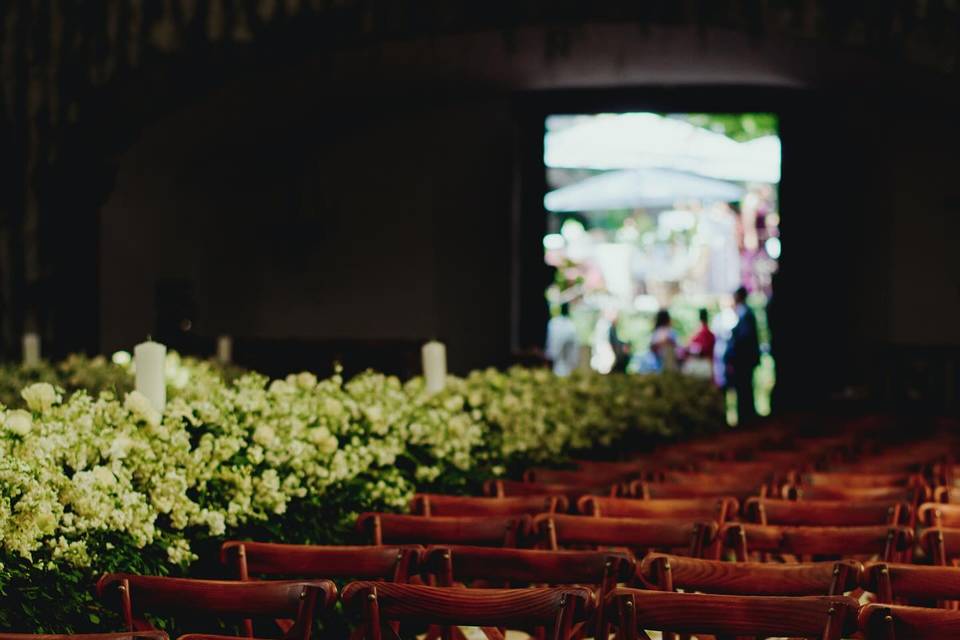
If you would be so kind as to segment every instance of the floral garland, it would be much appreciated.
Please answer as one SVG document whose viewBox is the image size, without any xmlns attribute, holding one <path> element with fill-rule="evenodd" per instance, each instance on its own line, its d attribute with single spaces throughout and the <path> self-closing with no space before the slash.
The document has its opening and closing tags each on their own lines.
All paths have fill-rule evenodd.
<svg viewBox="0 0 960 640">
<path fill-rule="evenodd" d="M 170 399 L 162 416 L 131 385 L 127 368 L 95 360 L 56 368 L 60 377 L 30 384 L 21 390 L 19 406 L 0 407 L 0 594 L 0 628 L 27 631 L 73 631 L 101 629 L 105 612 L 91 599 L 87 585 L 100 572 L 118 570 L 202 574 L 216 571 L 202 563 L 224 538 L 242 536 L 293 542 L 331 543 L 348 541 L 353 520 L 363 509 L 402 510 L 416 490 L 476 491 L 482 481 L 529 465 L 562 462 L 565 456 L 622 447 L 633 437 L 674 437 L 721 428 L 722 414 L 720 396 L 705 383 L 676 376 L 580 375 L 558 379 L 544 369 L 482 370 L 462 378 L 450 377 L 443 393 L 428 395 L 420 377 L 407 382 L 370 371 L 345 382 L 339 372 L 323 381 L 306 372 L 271 381 L 252 371 L 228 381 L 213 364 L 172 356 L 167 368 Z M 96 393 L 88 393 L 77 380 L 85 380 Z"/>
</svg>

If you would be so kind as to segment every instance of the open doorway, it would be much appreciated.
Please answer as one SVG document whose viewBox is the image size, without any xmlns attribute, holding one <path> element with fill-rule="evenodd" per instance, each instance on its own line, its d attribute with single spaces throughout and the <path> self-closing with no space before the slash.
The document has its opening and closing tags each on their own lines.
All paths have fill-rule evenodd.
<svg viewBox="0 0 960 640">
<path fill-rule="evenodd" d="M 635 112 L 551 115 L 545 120 L 544 161 L 548 191 L 544 199 L 548 219 L 543 244 L 545 262 L 555 269 L 555 278 L 546 293 L 553 317 L 568 312 L 581 346 L 579 366 L 606 372 L 618 367 L 638 373 L 673 369 L 710 378 L 726 386 L 724 358 L 731 332 L 738 319 L 733 293 L 740 285 L 748 290 L 747 304 L 757 319 L 760 355 L 753 377 L 756 412 L 767 416 L 775 376 L 766 311 L 773 294 L 773 277 L 781 254 L 778 192 L 781 158 L 778 117 L 770 113 L 669 113 Z M 664 338 L 676 344 L 668 358 L 658 346 Z M 731 393 L 728 402 L 730 423 L 736 423 L 735 399 Z M 712 342 L 701 340 L 703 309 Z M 664 311 L 669 313 L 669 325 L 664 325 Z"/>
</svg>

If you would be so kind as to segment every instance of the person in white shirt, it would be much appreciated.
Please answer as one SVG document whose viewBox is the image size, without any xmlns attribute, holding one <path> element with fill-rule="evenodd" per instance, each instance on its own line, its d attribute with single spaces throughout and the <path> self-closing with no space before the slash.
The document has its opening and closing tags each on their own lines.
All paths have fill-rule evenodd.
<svg viewBox="0 0 960 640">
<path fill-rule="evenodd" d="M 569 303 L 563 303 L 559 315 L 555 316 L 548 321 L 545 354 L 553 363 L 553 372 L 559 376 L 568 376 L 577 368 L 580 356 L 580 347 L 575 324 L 569 316 Z"/>
</svg>

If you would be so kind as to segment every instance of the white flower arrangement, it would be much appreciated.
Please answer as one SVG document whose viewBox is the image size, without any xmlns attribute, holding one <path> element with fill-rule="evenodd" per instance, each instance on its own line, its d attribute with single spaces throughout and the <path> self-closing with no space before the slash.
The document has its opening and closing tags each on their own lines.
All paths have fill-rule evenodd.
<svg viewBox="0 0 960 640">
<path fill-rule="evenodd" d="M 45 570 L 73 568 L 96 571 L 118 539 L 136 548 L 161 548 L 169 565 L 185 565 L 195 560 L 194 540 L 222 536 L 241 528 L 283 520 L 303 500 L 317 506 L 335 500 L 346 518 L 366 508 L 404 509 L 415 490 L 460 478 L 483 479 L 502 475 L 518 465 L 559 459 L 573 451 L 612 445 L 631 432 L 668 433 L 678 420 L 705 426 L 721 415 L 719 396 L 697 381 L 660 376 L 577 376 L 561 379 L 541 369 L 483 370 L 462 378 L 451 376 L 443 393 L 428 394 L 420 377 L 403 384 L 396 378 L 367 371 L 346 383 L 338 372 L 322 381 L 307 372 L 272 381 L 253 372 L 227 383 L 209 363 L 176 358 L 176 378 L 163 416 L 136 390 L 121 396 L 107 389 L 94 396 L 82 391 L 69 395 L 46 381 L 22 389 L 26 409 L 0 409 L 0 585 L 10 560 L 19 559 Z M 94 367 L 117 367 L 97 360 Z M 73 376 L 87 375 L 74 366 Z"/>
</svg>

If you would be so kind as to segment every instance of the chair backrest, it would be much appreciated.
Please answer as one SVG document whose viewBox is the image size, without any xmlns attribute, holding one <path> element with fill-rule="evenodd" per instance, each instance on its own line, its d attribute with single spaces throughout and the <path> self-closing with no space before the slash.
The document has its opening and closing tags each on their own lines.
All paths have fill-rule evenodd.
<svg viewBox="0 0 960 640">
<path fill-rule="evenodd" d="M 768 492 L 767 484 L 760 482 L 746 481 L 735 483 L 720 483 L 712 482 L 709 478 L 694 481 L 689 479 L 684 482 L 656 482 L 634 481 L 628 485 L 627 490 L 630 496 L 641 499 L 715 498 L 736 497 L 738 500 L 752 496 L 765 496 Z"/>
<path fill-rule="evenodd" d="M 800 526 L 792 527 L 743 523 L 726 525 L 721 535 L 725 545 L 734 550 L 739 561 L 745 561 L 752 552 L 814 556 L 846 557 L 860 555 L 879 555 L 881 559 L 888 561 L 898 561 L 903 553 L 908 551 L 913 541 L 913 532 L 910 528 L 883 526 L 817 527 Z"/>
<path fill-rule="evenodd" d="M 651 553 L 644 558 L 639 570 L 639 575 L 644 582 L 662 590 L 670 591 L 677 589 L 718 594 L 741 595 L 788 596 L 817 595 L 841 595 L 858 587 L 863 569 L 860 562 L 853 560 L 834 562 L 799 563 L 791 564 L 746 562 L 727 562 Z"/>
<path fill-rule="evenodd" d="M 530 532 L 531 518 L 525 515 L 517 516 L 463 517 L 402 515 L 370 512 L 359 515 L 356 526 L 373 545 L 436 544 L 462 544 L 466 545 L 515 547 Z"/>
<path fill-rule="evenodd" d="M 503 497 L 471 497 L 434 494 L 416 494 L 411 502 L 410 510 L 413 515 L 434 516 L 506 516 L 527 514 L 532 515 L 545 512 L 565 512 L 569 510 L 569 502 L 565 495 L 534 495 Z"/>
<path fill-rule="evenodd" d="M 607 618 L 618 626 L 618 638 L 625 640 L 638 640 L 643 629 L 695 634 L 710 634 L 721 636 L 797 637 L 836 640 L 856 630 L 857 600 L 843 596 L 813 596 L 791 597 L 718 595 L 653 591 L 619 588 L 606 597 Z"/>
<path fill-rule="evenodd" d="M 250 618 L 291 619 L 295 622 L 284 634 L 284 638 L 306 640 L 310 637 L 316 612 L 331 607 L 337 601 L 337 588 L 330 580 L 237 581 L 203 580 L 120 574 L 106 574 L 96 583 L 96 592 L 101 599 L 121 613 L 128 628 L 135 631 L 152 629 L 143 614 L 174 615 L 181 613 L 201 613 L 212 618 L 233 618 L 239 621 Z"/>
<path fill-rule="evenodd" d="M 227 541 L 221 546 L 220 557 L 222 565 L 232 568 L 235 576 L 242 581 L 254 576 L 296 576 L 304 578 L 320 578 L 385 579 L 402 582 L 407 581 L 412 573 L 417 570 L 417 564 L 422 548 L 418 546 L 401 547 L 373 546 L 331 546 L 282 544 L 240 541 Z"/>
<path fill-rule="evenodd" d="M 620 484 L 610 484 L 598 481 L 587 484 L 570 484 L 514 481 L 514 480 L 497 479 L 488 481 L 484 484 L 484 492 L 486 496 L 501 497 L 536 495 L 564 495 L 573 502 L 581 496 L 586 495 L 617 495 L 621 492 Z"/>
<path fill-rule="evenodd" d="M 345 610 L 356 619 L 360 619 L 363 636 L 368 640 L 381 640 L 383 634 L 397 638 L 389 623 L 450 626 L 459 625 L 526 630 L 536 627 L 546 627 L 551 640 L 568 640 L 574 626 L 586 620 L 591 611 L 592 593 L 588 588 L 475 589 L 450 588 L 390 583 L 355 582 L 345 586 L 342 598 Z"/>
<path fill-rule="evenodd" d="M 529 586 L 589 585 L 601 598 L 620 583 L 632 580 L 636 572 L 636 562 L 631 554 L 619 552 L 566 550 L 498 549 L 484 547 L 448 546 L 428 549 L 424 568 L 434 576 L 440 586 L 452 586 L 458 583 L 468 583 L 475 587 L 475 581 L 482 581 L 485 586 L 506 588 Z M 606 629 L 602 607 L 597 607 L 591 623 L 593 629 Z"/>
<path fill-rule="evenodd" d="M 738 501 L 732 497 L 682 498 L 672 499 L 644 499 L 589 496 L 583 496 L 577 503 L 578 512 L 585 515 L 599 517 L 661 518 L 672 519 L 682 519 L 700 521 L 715 521 L 719 525 L 724 524 L 728 518 L 735 516 L 738 510 Z"/>
<path fill-rule="evenodd" d="M 601 585 L 612 580 L 614 584 L 632 579 L 637 564 L 630 554 L 604 551 L 564 550 L 505 549 L 465 546 L 430 547 L 426 552 L 423 569 L 435 576 L 441 586 L 450 586 L 457 582 L 467 583 L 477 580 L 482 580 L 492 585 L 507 586 L 527 586 L 531 584 L 564 585 L 571 584 Z"/>
<path fill-rule="evenodd" d="M 960 636 L 960 611 L 943 609 L 883 604 L 868 604 L 861 608 L 859 615 L 859 627 L 864 640 L 940 640 L 944 638 L 954 638 Z"/>
<path fill-rule="evenodd" d="M 905 601 L 956 600 L 960 599 L 960 568 L 949 566 L 934 566 L 878 562 L 866 564 L 861 580 L 861 586 L 866 590 L 876 594 L 879 602 L 890 603 L 897 601 Z"/>
<path fill-rule="evenodd" d="M 928 499 L 930 492 L 929 488 L 925 486 L 899 487 L 861 487 L 838 485 L 822 485 L 806 486 L 788 483 L 781 488 L 781 496 L 788 499 L 835 501 L 878 501 L 890 504 L 903 501 L 913 506 Z"/>
<path fill-rule="evenodd" d="M 917 518 L 919 523 L 924 526 L 953 528 L 960 527 L 960 504 L 948 504 L 933 502 L 928 502 L 920 505 L 917 510 Z"/>
<path fill-rule="evenodd" d="M 704 550 L 715 538 L 718 527 L 714 522 L 699 522 L 674 520 L 627 518 L 597 518 L 556 514 L 540 514 L 534 518 L 533 528 L 541 547 L 554 550 L 566 547 L 625 547 L 632 550 L 663 549 L 671 550 L 683 549 L 692 556 L 701 556 Z"/>
<path fill-rule="evenodd" d="M 960 528 L 942 527 L 934 527 L 922 531 L 920 535 L 920 545 L 932 560 L 933 564 L 942 565 L 949 565 L 954 558 L 960 557 Z"/>
<path fill-rule="evenodd" d="M 623 480 L 628 480 L 640 474 L 638 469 L 626 469 L 619 467 L 605 467 L 598 464 L 585 469 L 564 470 L 537 468 L 530 468 L 525 471 L 522 478 L 524 482 L 584 486 L 610 485 Z"/>
<path fill-rule="evenodd" d="M 799 476 L 798 481 L 802 486 L 821 486 L 859 488 L 899 487 L 918 486 L 925 484 L 921 475 L 907 472 L 880 472 L 868 473 L 840 471 L 803 473 Z"/>
<path fill-rule="evenodd" d="M 796 526 L 856 526 L 910 524 L 910 505 L 905 502 L 897 502 L 890 504 L 879 502 L 838 501 L 816 500 L 797 500 L 750 498 L 744 504 L 743 515 L 746 520 L 761 524 Z"/>
</svg>

